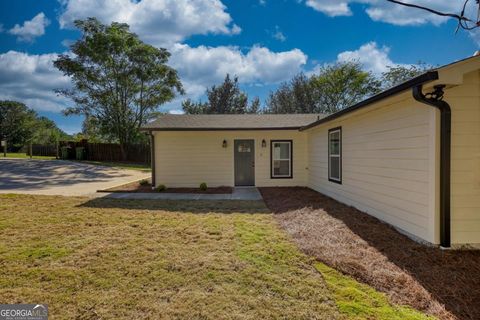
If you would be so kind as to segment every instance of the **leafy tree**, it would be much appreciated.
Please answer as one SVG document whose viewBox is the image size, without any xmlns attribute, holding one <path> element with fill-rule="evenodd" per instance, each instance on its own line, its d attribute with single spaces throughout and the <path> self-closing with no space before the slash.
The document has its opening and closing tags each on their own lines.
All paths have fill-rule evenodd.
<svg viewBox="0 0 480 320">
<path fill-rule="evenodd" d="M 119 141 L 111 135 L 107 135 L 103 134 L 101 125 L 97 118 L 93 116 L 89 115 L 85 115 L 82 125 L 81 133 L 80 131 L 76 136 L 75 139 L 79 141 L 85 139 L 86 139 L 90 142 L 95 143 L 114 143 Z"/>
<path fill-rule="evenodd" d="M 384 89 L 392 87 L 415 77 L 427 71 L 433 67 L 422 62 L 421 62 L 416 65 L 404 66 L 400 65 L 392 66 L 387 66 L 388 70 L 382 74 L 382 85 Z"/>
<path fill-rule="evenodd" d="M 267 107 L 265 112 L 269 113 L 281 113 L 285 114 L 292 113 L 317 113 L 317 106 L 316 102 L 315 91 L 309 78 L 302 73 L 300 73 L 292 78 L 289 82 L 283 82 L 275 92 L 270 92 L 269 96 L 266 103 Z"/>
<path fill-rule="evenodd" d="M 32 138 L 34 130 L 33 124 L 34 124 L 36 115 L 34 111 L 29 109 L 25 104 L 19 102 L 6 100 L 4 101 L 0 101 L 0 139 L 7 138 L 9 149 L 14 146 L 21 146 L 28 142 Z"/>
<path fill-rule="evenodd" d="M 42 144 L 50 144 L 54 143 L 58 140 L 65 140 L 69 138 L 67 134 L 57 127 L 53 121 L 45 117 L 38 116 L 36 112 L 22 103 L 14 101 L 0 101 L 0 138 L 6 137 L 8 142 L 9 150 L 15 150 L 31 142 Z"/>
<path fill-rule="evenodd" d="M 74 89 L 70 90 L 58 90 L 57 92 L 73 100 L 76 105 L 66 109 L 65 114 L 81 114 L 95 118 L 100 134 L 120 142 L 123 158 L 126 159 L 128 145 L 140 138 L 139 127 L 145 123 L 151 113 L 156 111 L 160 105 L 173 99 L 177 93 L 183 93 L 183 88 L 176 71 L 166 65 L 170 54 L 166 49 L 156 48 L 141 41 L 136 34 L 129 32 L 129 25 L 114 22 L 110 25 L 104 25 L 94 18 L 75 21 L 75 25 L 82 33 L 82 37 L 71 46 L 72 55 L 64 54 L 59 55 L 54 65 L 66 75 L 71 77 Z"/>
<path fill-rule="evenodd" d="M 246 113 L 253 114 L 260 113 L 260 107 L 261 105 L 259 97 L 255 97 L 251 102 L 249 108 L 248 106 L 247 111 Z"/>
<path fill-rule="evenodd" d="M 182 107 L 183 111 L 187 114 L 200 114 L 215 113 L 213 112 L 208 112 L 212 110 L 207 102 L 200 102 L 202 101 L 195 102 L 190 99 L 187 99 L 182 102 Z"/>
<path fill-rule="evenodd" d="M 289 83 L 282 83 L 275 92 L 271 92 L 267 101 L 267 107 L 266 112 L 273 113 L 332 113 L 352 105 L 375 93 L 379 92 L 381 86 L 379 80 L 371 73 L 362 70 L 362 65 L 356 62 L 347 62 L 330 65 L 326 65 L 320 68 L 317 74 L 313 75 L 309 78 L 303 74 L 296 75 Z"/>
<path fill-rule="evenodd" d="M 186 114 L 236 114 L 255 113 L 259 112 L 260 104 L 258 97 L 254 98 L 250 104 L 248 104 L 248 95 L 239 89 L 238 76 L 231 79 L 229 74 L 227 74 L 222 84 L 218 86 L 213 86 L 205 91 L 209 102 L 193 102 L 190 98 L 182 102 L 182 107 Z"/>
<path fill-rule="evenodd" d="M 57 141 L 68 140 L 70 139 L 70 135 L 67 134 L 62 130 L 58 128 L 54 121 L 42 116 L 36 118 L 33 126 L 34 130 L 32 137 L 32 142 L 38 144 L 55 144 Z"/>
<path fill-rule="evenodd" d="M 343 62 L 330 65 L 325 65 L 320 69 L 318 74 L 312 76 L 310 80 L 314 90 L 316 104 L 315 108 L 316 112 L 328 113 L 332 113 L 351 106 L 367 97 L 379 92 L 381 88 L 381 83 L 372 73 L 362 70 L 362 65 L 357 62 Z"/>
</svg>

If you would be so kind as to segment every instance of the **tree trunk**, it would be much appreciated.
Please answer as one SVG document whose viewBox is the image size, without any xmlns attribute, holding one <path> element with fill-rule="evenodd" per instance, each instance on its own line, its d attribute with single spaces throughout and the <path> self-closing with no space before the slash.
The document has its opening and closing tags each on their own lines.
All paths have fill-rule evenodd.
<svg viewBox="0 0 480 320">
<path fill-rule="evenodd" d="M 121 153 L 122 161 L 126 161 L 128 160 L 127 155 L 128 157 L 128 145 L 125 143 L 120 142 L 120 149 Z"/>
</svg>

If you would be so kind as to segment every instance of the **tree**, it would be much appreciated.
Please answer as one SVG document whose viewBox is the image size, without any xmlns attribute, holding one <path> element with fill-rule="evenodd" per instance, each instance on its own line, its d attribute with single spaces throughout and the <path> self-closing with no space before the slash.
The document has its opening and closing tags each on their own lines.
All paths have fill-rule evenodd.
<svg viewBox="0 0 480 320">
<path fill-rule="evenodd" d="M 342 62 L 331 65 L 326 65 L 320 68 L 319 73 L 311 77 L 311 83 L 314 88 L 317 107 L 318 112 L 327 113 L 332 113 L 348 107 L 380 91 L 381 87 L 380 81 L 370 72 L 362 70 L 362 65 L 357 62 Z"/>
<path fill-rule="evenodd" d="M 14 146 L 21 146 L 28 142 L 32 138 L 34 130 L 34 124 L 36 115 L 34 111 L 29 109 L 25 104 L 19 102 L 5 100 L 0 102 L 0 139 L 6 138 L 10 148 Z"/>
<path fill-rule="evenodd" d="M 12 150 L 18 149 L 28 143 L 52 144 L 59 140 L 70 138 L 65 132 L 58 128 L 55 122 L 45 117 L 38 116 L 36 112 L 20 102 L 12 101 L 0 101 L 0 138 L 7 138 L 9 149 Z"/>
<path fill-rule="evenodd" d="M 382 73 L 382 85 L 384 89 L 386 89 L 394 86 L 411 79 L 427 71 L 433 67 L 421 62 L 416 65 L 404 66 L 400 65 L 392 66 L 387 66 L 388 71 Z"/>
<path fill-rule="evenodd" d="M 55 67 L 71 78 L 73 85 L 73 89 L 57 90 L 58 93 L 72 99 L 76 105 L 65 110 L 65 115 L 78 114 L 93 117 L 98 125 L 100 133 L 119 142 L 123 158 L 126 159 L 128 145 L 136 141 L 139 137 L 139 127 L 145 123 L 151 113 L 156 111 L 160 105 L 171 100 L 179 93 L 183 94 L 183 88 L 176 71 L 166 65 L 170 54 L 166 49 L 156 48 L 141 41 L 136 34 L 130 32 L 127 24 L 113 22 L 110 26 L 101 24 L 96 18 L 75 21 L 75 25 L 82 33 L 82 37 L 71 46 L 72 55 L 60 54 L 54 63 Z"/>
<path fill-rule="evenodd" d="M 54 144 L 58 141 L 67 140 L 71 137 L 62 130 L 58 128 L 54 121 L 42 116 L 37 116 L 33 126 L 34 131 L 32 137 L 32 142 L 39 144 Z"/>
<path fill-rule="evenodd" d="M 281 113 L 285 114 L 292 113 L 317 113 L 315 91 L 309 78 L 302 73 L 300 73 L 292 78 L 289 82 L 283 82 L 276 91 L 270 93 L 266 103 L 267 104 L 266 113 Z"/>
<path fill-rule="evenodd" d="M 267 101 L 267 107 L 266 112 L 271 113 L 332 113 L 352 105 L 371 95 L 380 91 L 380 81 L 371 73 L 362 70 L 361 64 L 354 62 L 347 62 L 322 66 L 317 73 L 309 78 L 302 74 L 297 75 L 289 83 L 282 83 L 275 92 L 271 92 Z"/>
<path fill-rule="evenodd" d="M 182 102 L 182 107 L 186 114 L 236 114 L 255 113 L 259 112 L 260 105 L 260 101 L 258 97 L 254 98 L 250 104 L 248 104 L 248 95 L 239 89 L 238 76 L 231 79 L 229 74 L 227 74 L 222 84 L 218 86 L 213 86 L 205 91 L 209 102 L 193 102 L 190 98 Z"/>
</svg>

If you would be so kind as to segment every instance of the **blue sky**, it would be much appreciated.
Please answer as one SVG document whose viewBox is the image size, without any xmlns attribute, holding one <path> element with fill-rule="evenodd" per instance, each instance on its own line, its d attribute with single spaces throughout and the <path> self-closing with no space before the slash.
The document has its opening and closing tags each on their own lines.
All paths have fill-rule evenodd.
<svg viewBox="0 0 480 320">
<path fill-rule="evenodd" d="M 178 112 L 181 108 L 181 101 L 186 98 L 202 99 L 206 87 L 221 82 L 227 72 L 238 75 L 242 87 L 251 97 L 259 96 L 263 102 L 270 91 L 299 72 L 313 73 L 317 66 L 338 61 L 357 60 L 363 63 L 365 69 L 380 74 L 388 65 L 403 64 L 414 64 L 421 61 L 434 65 L 445 64 L 471 55 L 477 50 L 480 36 L 463 31 L 454 34 L 456 22 L 416 10 L 392 5 L 382 0 L 153 0 L 111 0 L 107 1 L 83 0 L 40 1 L 36 0 L 2 0 L 0 4 L 0 99 L 11 99 L 22 101 L 42 114 L 56 121 L 61 128 L 70 133 L 78 132 L 81 127 L 81 117 L 64 117 L 60 111 L 71 102 L 54 94 L 53 89 L 69 87 L 70 81 L 53 68 L 52 61 L 56 55 L 68 51 L 68 45 L 80 35 L 72 26 L 73 20 L 94 15 L 107 24 L 112 21 L 126 22 L 145 42 L 168 49 L 172 54 L 170 64 L 178 70 L 187 92 L 186 96 L 180 97 L 160 108 L 164 111 Z M 408 0 L 414 3 L 427 5 L 440 10 L 458 12 L 461 2 L 456 0 Z"/>
</svg>

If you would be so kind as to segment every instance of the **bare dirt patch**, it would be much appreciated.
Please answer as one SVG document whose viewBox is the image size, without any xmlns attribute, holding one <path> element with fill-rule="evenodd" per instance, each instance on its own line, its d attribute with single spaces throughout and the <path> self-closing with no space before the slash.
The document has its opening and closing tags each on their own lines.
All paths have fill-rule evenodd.
<svg viewBox="0 0 480 320">
<path fill-rule="evenodd" d="M 128 193 L 160 193 L 158 192 L 167 193 L 180 193 L 203 194 L 231 194 L 233 190 L 231 187 L 219 187 L 207 188 L 206 190 L 202 190 L 198 188 L 167 188 L 163 191 L 152 190 L 151 183 L 141 184 L 140 181 L 136 181 L 130 183 L 103 190 L 100 190 L 100 192 L 105 192 Z"/>
<path fill-rule="evenodd" d="M 373 217 L 307 188 L 259 188 L 268 208 L 275 213 L 275 217 L 280 224 L 293 238 L 303 251 L 332 267 L 388 294 L 392 303 L 408 305 L 442 319 L 480 319 L 480 251 L 443 251 L 437 248 L 422 245 L 399 233 L 395 229 Z"/>
</svg>

